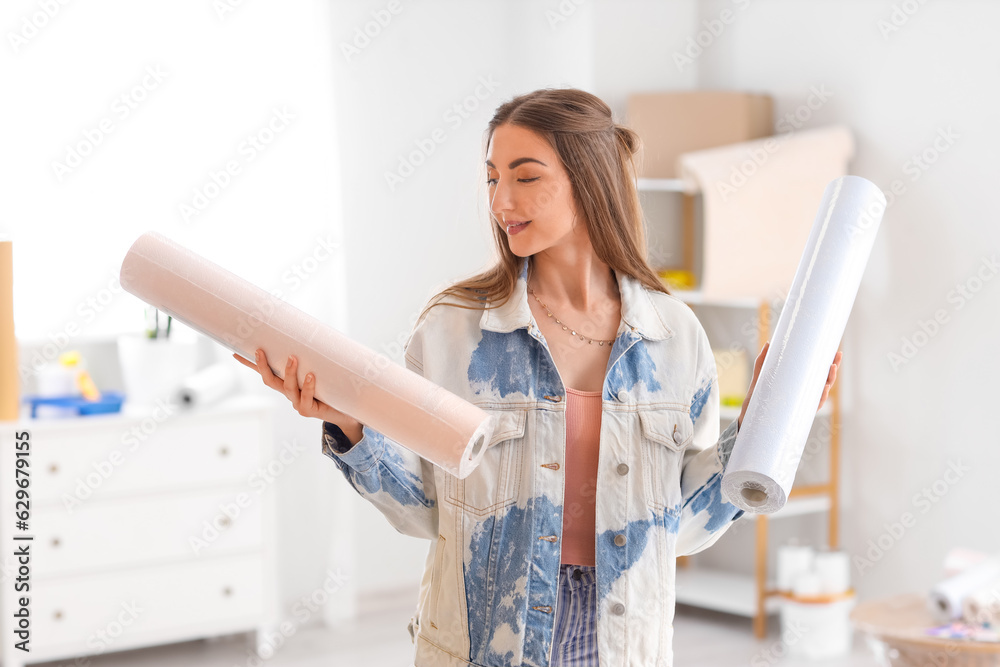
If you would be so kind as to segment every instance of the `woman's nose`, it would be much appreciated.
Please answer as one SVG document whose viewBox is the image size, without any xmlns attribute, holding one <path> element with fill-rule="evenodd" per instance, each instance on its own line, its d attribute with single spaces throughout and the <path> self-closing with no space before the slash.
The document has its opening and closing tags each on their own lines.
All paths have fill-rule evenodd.
<svg viewBox="0 0 1000 667">
<path fill-rule="evenodd" d="M 494 185 L 491 200 L 491 209 L 498 220 L 502 220 L 502 217 L 505 212 L 509 212 L 513 210 L 513 204 L 509 188 L 506 187 L 501 178 L 498 183 Z"/>
</svg>

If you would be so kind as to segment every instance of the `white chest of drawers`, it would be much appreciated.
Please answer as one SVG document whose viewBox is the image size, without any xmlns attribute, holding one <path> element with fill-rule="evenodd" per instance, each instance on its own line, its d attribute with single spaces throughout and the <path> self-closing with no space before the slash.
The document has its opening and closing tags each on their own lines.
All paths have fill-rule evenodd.
<svg viewBox="0 0 1000 667">
<path fill-rule="evenodd" d="M 0 549 L 3 574 L 0 596 L 3 667 L 115 651 L 245 631 L 256 631 L 256 647 L 266 659 L 266 637 L 272 635 L 277 621 L 275 542 L 274 466 L 276 460 L 270 403 L 259 397 L 237 397 L 214 406 L 188 411 L 161 407 L 148 413 L 90 416 L 85 418 L 0 422 Z M 30 434 L 30 518 L 27 531 L 16 528 L 15 435 L 25 430 Z M 15 615 L 21 596 L 29 598 L 30 654 L 16 648 Z M 15 592 L 18 564 L 13 551 L 30 544 L 30 591 Z M 14 539 L 30 535 L 31 541 Z"/>
</svg>

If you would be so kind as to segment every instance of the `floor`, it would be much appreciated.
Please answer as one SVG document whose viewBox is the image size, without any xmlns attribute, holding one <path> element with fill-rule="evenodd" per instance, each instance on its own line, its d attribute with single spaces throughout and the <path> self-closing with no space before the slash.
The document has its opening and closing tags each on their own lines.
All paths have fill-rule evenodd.
<svg viewBox="0 0 1000 667">
<path fill-rule="evenodd" d="M 409 667 L 413 648 L 406 627 L 411 611 L 409 606 L 397 606 L 362 612 L 358 620 L 333 630 L 322 628 L 302 628 L 267 661 L 251 660 L 248 651 L 251 635 L 243 634 L 174 644 L 156 648 L 109 653 L 88 659 L 86 667 L 256 667 L 262 665 L 271 667 Z M 860 637 L 856 637 L 852 654 L 836 659 L 812 661 L 787 657 L 780 636 L 780 624 L 777 617 L 771 619 L 769 637 L 761 642 L 753 638 L 749 619 L 678 605 L 675 620 L 674 654 L 676 667 L 806 667 L 874 667 L 878 665 Z M 77 664 L 72 659 L 54 662 L 34 663 L 31 667 L 66 667 Z"/>
</svg>

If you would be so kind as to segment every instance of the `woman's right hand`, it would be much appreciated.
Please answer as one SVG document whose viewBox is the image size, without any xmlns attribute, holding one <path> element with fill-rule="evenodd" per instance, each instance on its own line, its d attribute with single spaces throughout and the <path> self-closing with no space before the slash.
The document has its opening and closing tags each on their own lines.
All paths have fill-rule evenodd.
<svg viewBox="0 0 1000 667">
<path fill-rule="evenodd" d="M 311 417 L 335 424 L 341 428 L 354 445 L 362 438 L 362 424 L 352 417 L 314 398 L 315 378 L 311 372 L 306 374 L 302 388 L 298 386 L 296 370 L 298 360 L 293 356 L 288 356 L 283 380 L 274 375 L 267 361 L 264 351 L 258 348 L 256 352 L 256 364 L 252 364 L 237 354 L 233 355 L 240 363 L 260 373 L 265 385 L 280 392 L 288 398 L 297 412 L 304 417 Z"/>
<path fill-rule="evenodd" d="M 769 341 L 766 341 L 755 362 L 752 381 L 750 387 L 743 403 L 741 412 L 738 418 L 738 424 L 737 431 L 741 426 L 742 422 L 749 405 L 750 401 L 769 347 Z M 842 360 L 842 351 L 838 350 L 828 372 L 828 376 L 822 393 L 817 411 L 821 409 L 829 394 L 836 379 L 839 366 Z"/>
</svg>

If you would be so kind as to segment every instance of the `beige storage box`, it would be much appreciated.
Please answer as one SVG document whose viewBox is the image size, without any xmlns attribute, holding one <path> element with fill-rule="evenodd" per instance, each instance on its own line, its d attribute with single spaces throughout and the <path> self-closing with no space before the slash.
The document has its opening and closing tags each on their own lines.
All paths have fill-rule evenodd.
<svg viewBox="0 0 1000 667">
<path fill-rule="evenodd" d="M 677 178 L 675 160 L 682 153 L 771 136 L 774 130 L 773 99 L 770 95 L 731 91 L 673 91 L 663 92 L 638 93 L 629 96 L 626 124 L 638 133 L 644 143 L 640 156 L 640 177 L 653 178 Z"/>
</svg>

